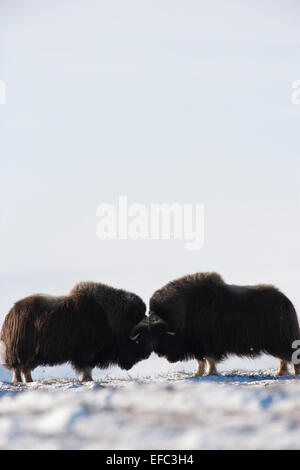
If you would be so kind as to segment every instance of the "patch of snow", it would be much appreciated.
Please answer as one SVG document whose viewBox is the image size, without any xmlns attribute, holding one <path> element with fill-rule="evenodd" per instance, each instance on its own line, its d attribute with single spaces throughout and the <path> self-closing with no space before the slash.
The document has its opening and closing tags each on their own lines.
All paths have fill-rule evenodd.
<svg viewBox="0 0 300 470">
<path fill-rule="evenodd" d="M 238 370 L 213 377 L 192 378 L 190 374 L 176 371 L 165 375 L 120 378 L 106 376 L 93 382 L 80 383 L 74 379 L 44 379 L 28 384 L 15 385 L 5 382 L 0 383 L 0 449 L 300 449 L 300 378 L 291 376 L 278 378 L 274 376 L 275 369 L 252 372 Z"/>
<path fill-rule="evenodd" d="M 0 365 L 0 381 L 7 381 L 11 380 L 12 373 L 11 372 Z"/>
</svg>

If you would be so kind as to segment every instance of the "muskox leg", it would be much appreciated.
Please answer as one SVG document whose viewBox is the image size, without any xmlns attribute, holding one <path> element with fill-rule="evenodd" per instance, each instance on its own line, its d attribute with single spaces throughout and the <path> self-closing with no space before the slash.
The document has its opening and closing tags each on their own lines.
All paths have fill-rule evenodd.
<svg viewBox="0 0 300 470">
<path fill-rule="evenodd" d="M 22 382 L 22 379 L 20 369 L 16 368 L 13 369 L 12 381 L 13 383 Z"/>
<path fill-rule="evenodd" d="M 32 382 L 33 380 L 32 381 L 31 370 L 29 369 L 22 369 L 22 372 L 26 383 Z"/>
<path fill-rule="evenodd" d="M 199 377 L 204 375 L 205 370 L 206 362 L 205 360 L 201 360 L 197 359 L 197 367 L 194 374 L 193 373 L 193 377 Z"/>
<path fill-rule="evenodd" d="M 293 364 L 294 374 L 296 375 L 300 375 L 300 364 Z"/>
<path fill-rule="evenodd" d="M 218 375 L 217 369 L 216 367 L 216 363 L 217 363 L 215 359 L 207 357 L 206 359 L 207 363 L 207 371 L 205 375 Z"/>
<path fill-rule="evenodd" d="M 76 369 L 78 374 L 78 377 L 81 382 L 90 381 L 92 381 L 93 380 L 92 375 L 92 368 L 87 367 L 83 369 Z"/>
<path fill-rule="evenodd" d="M 288 361 L 281 359 L 280 360 L 279 367 L 276 375 L 279 376 L 284 376 L 289 375 L 288 365 Z"/>
</svg>

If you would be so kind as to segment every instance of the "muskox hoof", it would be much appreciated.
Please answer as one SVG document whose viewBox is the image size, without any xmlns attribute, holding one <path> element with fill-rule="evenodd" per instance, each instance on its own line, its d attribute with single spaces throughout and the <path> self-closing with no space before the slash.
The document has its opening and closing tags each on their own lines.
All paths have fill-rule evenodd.
<svg viewBox="0 0 300 470">
<path fill-rule="evenodd" d="M 77 369 L 78 374 L 78 378 L 80 382 L 86 382 L 93 381 L 92 374 L 92 368 L 86 368 L 81 370 Z"/>
<path fill-rule="evenodd" d="M 280 377 L 282 376 L 286 376 L 290 375 L 288 367 L 288 362 L 283 360 L 280 360 L 280 363 L 279 368 L 276 374 L 276 376 Z"/>
<path fill-rule="evenodd" d="M 31 374 L 31 370 L 27 369 L 23 369 L 22 371 L 24 378 L 24 379 L 26 383 L 30 383 L 34 381 L 33 380 Z"/>
<path fill-rule="evenodd" d="M 22 383 L 22 379 L 20 370 L 18 369 L 13 369 L 12 383 L 15 385 L 19 385 L 17 384 Z"/>
<path fill-rule="evenodd" d="M 294 374 L 295 375 L 300 375 L 300 364 L 296 365 L 297 364 L 293 364 Z"/>
<path fill-rule="evenodd" d="M 219 375 L 216 366 L 216 360 L 212 358 L 206 358 L 207 364 L 207 371 L 205 375 L 206 376 L 215 376 Z"/>
<path fill-rule="evenodd" d="M 205 373 L 206 362 L 205 360 L 201 360 L 197 359 L 197 364 L 198 362 L 197 368 L 192 376 L 193 377 L 202 377 Z"/>
<path fill-rule="evenodd" d="M 277 377 L 282 377 L 291 375 L 288 370 L 284 371 L 276 371 L 278 372 L 274 375 Z"/>
<path fill-rule="evenodd" d="M 195 372 L 192 377 L 215 376 L 219 375 L 216 368 L 216 362 L 214 359 L 210 358 L 206 358 L 206 360 L 197 360 L 198 364 L 197 368 Z"/>
</svg>

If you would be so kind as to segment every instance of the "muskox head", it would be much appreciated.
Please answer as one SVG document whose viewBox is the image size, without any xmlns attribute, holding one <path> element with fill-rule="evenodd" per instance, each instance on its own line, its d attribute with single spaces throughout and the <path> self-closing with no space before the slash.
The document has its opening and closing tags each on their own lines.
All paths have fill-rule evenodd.
<svg viewBox="0 0 300 470">
<path fill-rule="evenodd" d="M 181 301 L 177 300 L 167 305 L 162 305 L 156 302 L 155 303 L 155 298 L 150 300 L 149 326 L 152 340 L 153 350 L 158 356 L 166 358 L 169 362 L 176 362 L 186 358 L 185 337 L 184 323 L 185 319 L 184 309 Z"/>
<path fill-rule="evenodd" d="M 172 327 L 164 320 L 155 314 L 150 311 L 149 322 L 149 326 L 151 334 L 152 343 L 154 352 L 160 357 L 165 357 L 171 362 L 176 362 L 178 358 L 173 358 L 174 353 L 176 349 L 176 345 L 177 341 L 176 337 L 176 333 Z"/>
<path fill-rule="evenodd" d="M 117 342 L 117 349 L 118 363 L 121 368 L 128 370 L 135 364 L 140 361 L 148 358 L 153 351 L 151 337 L 149 327 L 149 318 L 145 315 L 146 307 L 144 303 L 137 297 L 134 301 L 129 303 L 125 316 L 126 320 L 121 326 L 120 336 Z"/>
</svg>

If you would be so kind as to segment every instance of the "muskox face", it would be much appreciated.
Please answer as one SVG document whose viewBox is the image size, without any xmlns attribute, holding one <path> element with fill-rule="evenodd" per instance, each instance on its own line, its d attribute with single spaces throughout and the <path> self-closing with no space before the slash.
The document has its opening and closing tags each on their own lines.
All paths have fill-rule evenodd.
<svg viewBox="0 0 300 470">
<path fill-rule="evenodd" d="M 149 318 L 145 314 L 146 305 L 142 304 L 144 309 L 142 318 L 131 326 L 128 331 L 127 326 L 124 330 L 124 335 L 118 340 L 118 363 L 121 368 L 128 370 L 139 361 L 147 359 L 153 351 L 151 337 L 149 327 Z M 132 318 L 134 318 L 137 312 L 132 312 Z"/>
<path fill-rule="evenodd" d="M 150 329 L 153 348 L 154 352 L 160 357 L 164 357 L 170 362 L 176 362 L 183 359 L 185 355 L 184 354 L 181 342 L 180 334 L 165 320 L 164 320 L 153 312 L 150 312 L 149 321 L 149 325 Z"/>
</svg>

